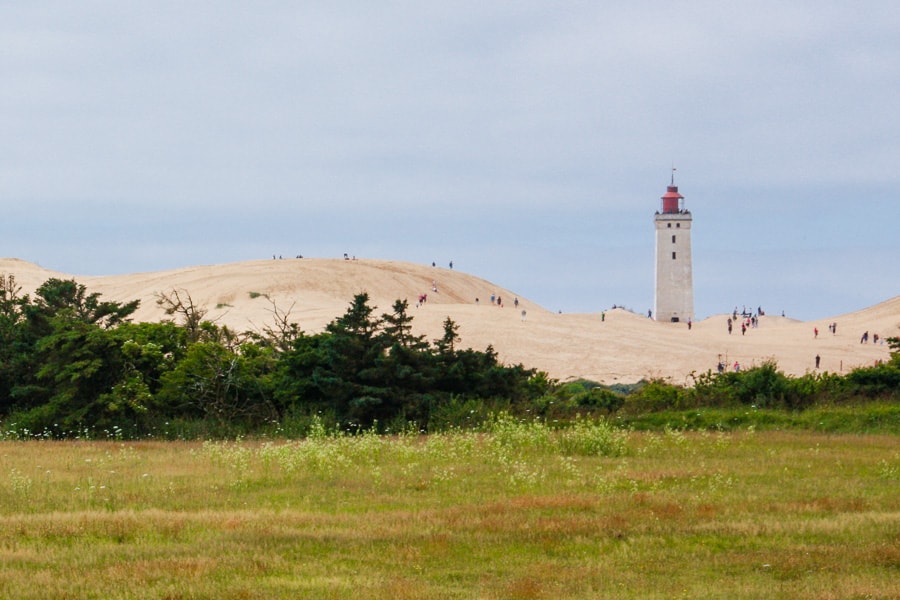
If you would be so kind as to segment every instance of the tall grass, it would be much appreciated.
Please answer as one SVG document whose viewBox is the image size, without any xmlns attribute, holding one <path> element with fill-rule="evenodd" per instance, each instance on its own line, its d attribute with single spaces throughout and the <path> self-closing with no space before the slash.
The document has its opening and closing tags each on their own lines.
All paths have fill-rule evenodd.
<svg viewBox="0 0 900 600">
<path fill-rule="evenodd" d="M 655 433 L 625 433 L 581 418 L 564 430 L 499 414 L 480 431 L 453 430 L 424 437 L 411 430 L 389 438 L 371 433 L 349 436 L 314 424 L 311 436 L 302 440 L 205 442 L 38 441 L 0 442 L 0 597 L 31 598 L 673 598 L 896 598 L 900 559 L 900 437 L 745 431 L 696 434 L 671 427 Z"/>
</svg>

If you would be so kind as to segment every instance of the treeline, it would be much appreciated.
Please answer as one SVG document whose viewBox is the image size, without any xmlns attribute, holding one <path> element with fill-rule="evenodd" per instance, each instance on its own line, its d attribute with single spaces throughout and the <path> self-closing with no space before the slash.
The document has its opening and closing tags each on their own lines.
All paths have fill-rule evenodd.
<svg viewBox="0 0 900 600">
<path fill-rule="evenodd" d="M 397 431 L 411 427 L 427 430 L 479 425 L 499 411 L 563 424 L 581 415 L 628 417 L 705 407 L 732 409 L 745 407 L 794 411 L 871 399 L 894 401 L 900 399 L 900 340 L 891 337 L 892 359 L 884 364 L 857 369 L 845 375 L 818 372 L 789 377 L 770 362 L 743 371 L 696 374 L 690 387 L 659 380 L 609 387 L 586 381 L 559 383 L 533 368 L 501 364 L 492 346 L 482 351 L 458 348 L 458 326 L 447 317 L 441 338 L 430 340 L 414 335 L 406 301 L 396 301 L 387 313 L 378 315 L 365 293 L 354 296 L 345 313 L 316 335 L 306 334 L 272 303 L 272 322 L 261 331 L 237 333 L 208 320 L 186 292 L 175 290 L 158 296 L 158 303 L 172 319 L 156 323 L 134 323 L 129 320 L 139 302 L 110 303 L 73 280 L 49 279 L 31 295 L 22 295 L 13 276 L 0 276 L 0 419 L 3 435 L 21 437 L 119 436 L 124 437 L 210 437 L 248 434 L 303 435 L 313 421 L 351 432 L 360 430 Z"/>
<path fill-rule="evenodd" d="M 345 314 L 331 322 L 321 334 L 307 335 L 273 304 L 273 323 L 260 332 L 237 333 L 207 320 L 186 292 L 174 290 L 157 298 L 172 320 L 156 323 L 134 323 L 129 321 L 139 302 L 107 302 L 73 280 L 49 279 L 31 295 L 22 295 L 13 276 L 0 276 L 0 418 L 6 431 L 52 437 L 77 435 L 92 431 L 114 431 L 126 436 L 169 435 L 192 424 L 199 435 L 268 430 L 315 415 L 352 428 L 426 426 L 442 412 L 461 410 L 471 401 L 494 399 L 507 406 L 530 402 L 546 392 L 550 382 L 531 368 L 502 365 L 491 346 L 484 351 L 457 348 L 458 326 L 448 317 L 441 338 L 431 341 L 413 334 L 406 301 L 395 301 L 391 312 L 377 316 L 365 293 L 355 296 Z"/>
</svg>

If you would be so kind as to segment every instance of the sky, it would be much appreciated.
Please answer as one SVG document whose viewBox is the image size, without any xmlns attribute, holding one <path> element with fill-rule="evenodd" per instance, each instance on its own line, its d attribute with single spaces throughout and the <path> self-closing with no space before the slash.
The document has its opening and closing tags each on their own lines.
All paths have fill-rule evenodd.
<svg viewBox="0 0 900 600">
<path fill-rule="evenodd" d="M 477 275 L 556 312 L 595 312 L 618 304 L 642 313 L 654 305 L 654 216 L 673 174 L 693 218 L 692 243 L 696 319 L 746 306 L 807 320 L 845 314 L 900 295 L 900 13 L 894 1 L 817 1 L 454 2 L 189 2 L 5 2 L 0 9 L 0 253 L 72 275 L 113 275 L 282 256 L 378 258 L 439 265 Z"/>
</svg>

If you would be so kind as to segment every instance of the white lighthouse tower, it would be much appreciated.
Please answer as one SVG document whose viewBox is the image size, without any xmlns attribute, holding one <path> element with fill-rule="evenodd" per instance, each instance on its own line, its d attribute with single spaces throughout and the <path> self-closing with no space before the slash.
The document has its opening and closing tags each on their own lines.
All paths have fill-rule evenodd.
<svg viewBox="0 0 900 600">
<path fill-rule="evenodd" d="M 684 209 L 682 196 L 674 184 L 674 168 L 672 180 L 662 198 L 662 210 L 655 213 L 656 242 L 655 279 L 655 304 L 654 315 L 657 320 L 667 322 L 686 322 L 694 317 L 691 244 L 691 229 L 692 217 L 690 211 Z"/>
</svg>

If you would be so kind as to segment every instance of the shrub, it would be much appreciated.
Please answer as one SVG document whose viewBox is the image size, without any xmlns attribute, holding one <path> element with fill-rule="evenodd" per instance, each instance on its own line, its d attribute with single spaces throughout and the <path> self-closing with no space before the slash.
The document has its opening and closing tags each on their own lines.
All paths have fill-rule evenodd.
<svg viewBox="0 0 900 600">
<path fill-rule="evenodd" d="M 631 412 L 650 411 L 656 411 L 681 408 L 686 395 L 684 389 L 660 379 L 650 381 L 626 398 L 625 405 Z"/>
<path fill-rule="evenodd" d="M 851 393 L 859 394 L 869 397 L 894 396 L 900 395 L 900 367 L 891 362 L 869 367 L 856 369 L 850 372 L 846 377 Z"/>
<path fill-rule="evenodd" d="M 736 379 L 738 399 L 744 404 L 751 404 L 762 407 L 774 407 L 785 403 L 788 388 L 786 376 L 777 370 L 777 365 L 772 361 L 767 361 L 761 365 L 742 372 Z"/>
<path fill-rule="evenodd" d="M 579 414 L 601 412 L 609 415 L 620 409 L 625 401 L 625 395 L 615 391 L 611 388 L 588 380 L 577 380 L 554 385 L 534 402 L 532 406 L 536 414 L 551 419 L 570 419 Z"/>
<path fill-rule="evenodd" d="M 448 400 L 436 403 L 432 408 L 427 426 L 429 432 L 449 431 L 458 428 L 478 428 L 482 426 L 492 418 L 494 414 L 500 411 L 509 410 L 508 402 L 494 401 L 487 401 L 482 399 L 453 396 Z"/>
<path fill-rule="evenodd" d="M 578 405 L 579 407 L 605 411 L 608 415 L 616 412 L 622 407 L 625 401 L 625 397 L 606 388 L 600 387 L 596 387 L 578 397 Z"/>
</svg>

